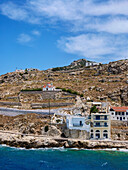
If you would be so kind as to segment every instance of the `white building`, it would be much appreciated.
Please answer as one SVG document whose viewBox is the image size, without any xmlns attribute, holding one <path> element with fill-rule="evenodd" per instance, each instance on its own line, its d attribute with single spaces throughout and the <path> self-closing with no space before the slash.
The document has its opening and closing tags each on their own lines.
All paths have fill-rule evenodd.
<svg viewBox="0 0 128 170">
<path fill-rule="evenodd" d="M 86 61 L 85 67 L 86 65 L 86 67 L 89 66 L 97 66 L 101 64 L 102 63 L 99 63 L 91 61 Z"/>
<path fill-rule="evenodd" d="M 54 91 L 55 89 L 55 88 L 52 83 L 47 83 L 47 85 L 43 85 L 43 91 Z"/>
<path fill-rule="evenodd" d="M 117 120 L 124 121 L 128 121 L 128 107 L 122 106 L 124 107 L 111 107 L 110 110 L 111 116 L 111 120 Z"/>
<path fill-rule="evenodd" d="M 90 130 L 90 124 L 86 124 L 85 119 L 85 117 L 72 115 L 68 115 L 66 118 L 66 124 L 68 129 L 82 130 L 86 130 L 88 133 Z"/>
</svg>

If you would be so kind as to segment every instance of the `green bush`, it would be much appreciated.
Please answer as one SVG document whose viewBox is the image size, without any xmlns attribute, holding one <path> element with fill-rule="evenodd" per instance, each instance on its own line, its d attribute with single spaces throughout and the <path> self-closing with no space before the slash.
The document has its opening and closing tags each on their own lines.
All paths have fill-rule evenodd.
<svg viewBox="0 0 128 170">
<path fill-rule="evenodd" d="M 62 88 L 62 91 L 66 92 L 68 91 L 64 88 Z"/>
<path fill-rule="evenodd" d="M 20 91 L 42 91 L 42 89 L 40 88 L 36 88 L 38 89 L 23 89 Z"/>
<path fill-rule="evenodd" d="M 80 93 L 80 97 L 83 97 L 85 95 L 81 94 Z"/>
<path fill-rule="evenodd" d="M 97 113 L 99 111 L 98 108 L 96 108 L 95 104 L 92 108 L 91 106 L 90 113 Z"/>
<path fill-rule="evenodd" d="M 74 92 L 70 89 L 67 89 L 67 92 L 72 93 Z"/>
<path fill-rule="evenodd" d="M 57 68 L 53 68 L 52 71 L 59 71 L 60 69 L 60 67 L 55 67 Z"/>
<path fill-rule="evenodd" d="M 75 91 L 73 91 L 72 94 L 79 95 L 79 93 Z"/>
<path fill-rule="evenodd" d="M 62 89 L 60 87 L 56 87 L 56 89 Z"/>
</svg>

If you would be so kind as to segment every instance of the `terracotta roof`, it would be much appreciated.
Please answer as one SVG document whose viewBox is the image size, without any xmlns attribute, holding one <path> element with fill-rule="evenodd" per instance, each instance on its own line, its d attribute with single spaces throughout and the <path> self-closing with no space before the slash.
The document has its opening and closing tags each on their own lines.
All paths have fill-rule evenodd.
<svg viewBox="0 0 128 170">
<path fill-rule="evenodd" d="M 120 107 L 111 107 L 114 111 L 121 112 L 126 112 L 128 109 L 128 107 L 124 106 Z"/>
</svg>

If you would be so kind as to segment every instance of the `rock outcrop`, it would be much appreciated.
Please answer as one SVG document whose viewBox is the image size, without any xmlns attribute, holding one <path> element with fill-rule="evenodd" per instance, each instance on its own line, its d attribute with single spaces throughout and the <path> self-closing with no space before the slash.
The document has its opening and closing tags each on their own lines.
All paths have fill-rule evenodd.
<svg viewBox="0 0 128 170">
<path fill-rule="evenodd" d="M 0 132 L 0 144 L 4 144 L 15 147 L 23 147 L 27 149 L 34 148 L 43 148 L 48 147 L 46 148 L 57 147 L 73 148 L 77 148 L 94 149 L 102 149 L 113 148 L 120 149 L 118 148 L 128 149 L 128 141 L 117 142 L 115 141 L 88 141 L 76 139 L 71 139 L 57 138 L 38 136 L 23 135 L 11 133 L 7 132 L 9 133 Z"/>
</svg>

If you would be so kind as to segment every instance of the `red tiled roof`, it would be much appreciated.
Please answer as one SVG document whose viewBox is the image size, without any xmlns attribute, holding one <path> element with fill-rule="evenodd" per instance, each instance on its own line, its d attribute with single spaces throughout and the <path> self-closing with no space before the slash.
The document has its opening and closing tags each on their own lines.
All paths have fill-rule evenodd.
<svg viewBox="0 0 128 170">
<path fill-rule="evenodd" d="M 112 107 L 113 110 L 119 112 L 126 112 L 127 109 L 128 111 L 128 107 L 124 106 L 120 107 Z"/>
</svg>

